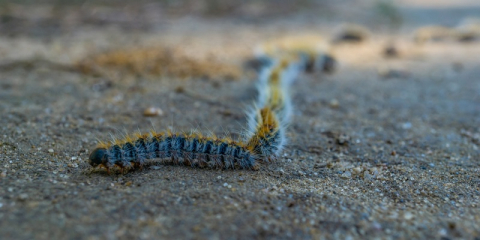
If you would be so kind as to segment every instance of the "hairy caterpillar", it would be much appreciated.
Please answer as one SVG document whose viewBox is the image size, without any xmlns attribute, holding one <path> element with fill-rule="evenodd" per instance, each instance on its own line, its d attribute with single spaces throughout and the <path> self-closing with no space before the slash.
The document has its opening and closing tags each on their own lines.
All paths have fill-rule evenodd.
<svg viewBox="0 0 480 240">
<path fill-rule="evenodd" d="M 330 44 L 324 39 L 316 35 L 301 35 L 297 36 L 291 36 L 269 41 L 259 45 L 255 49 L 255 55 L 257 60 L 262 67 L 262 68 L 271 64 L 272 59 L 276 59 L 280 56 L 284 55 L 301 56 L 301 67 L 305 69 L 305 71 L 310 72 L 321 71 L 325 73 L 331 73 L 335 71 L 337 64 L 335 59 L 330 52 Z"/>
<path fill-rule="evenodd" d="M 167 132 L 162 133 L 151 132 L 147 134 L 137 134 L 133 137 L 127 137 L 122 140 L 117 140 L 110 143 L 100 143 L 97 147 L 90 155 L 89 162 L 93 167 L 100 166 L 105 167 L 107 170 L 114 166 L 118 166 L 122 169 L 134 167 L 141 167 L 147 159 L 168 159 L 174 163 L 199 167 L 232 168 L 238 167 L 246 169 L 257 169 L 255 162 L 258 158 L 254 150 L 254 146 L 249 145 L 239 141 L 235 141 L 229 138 L 223 139 L 215 137 L 207 137 L 197 133 L 188 134 Z"/>
</svg>

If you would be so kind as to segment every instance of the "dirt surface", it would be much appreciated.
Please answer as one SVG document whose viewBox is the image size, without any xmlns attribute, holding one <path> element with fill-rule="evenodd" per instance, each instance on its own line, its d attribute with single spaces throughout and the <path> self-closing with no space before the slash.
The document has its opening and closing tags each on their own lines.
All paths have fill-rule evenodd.
<svg viewBox="0 0 480 240">
<path fill-rule="evenodd" d="M 203 1 L 214 5 L 163 5 L 161 1 L 111 5 L 92 2 L 65 4 L 1 3 L 0 75 L 0 239 L 249 239 L 253 238 L 340 239 L 376 238 L 407 239 L 480 239 L 480 41 L 440 41 L 418 44 L 413 41 L 414 30 L 425 25 L 441 23 L 452 28 L 468 17 L 479 17 L 480 3 L 466 0 L 447 4 L 443 1 L 396 1 L 396 6 L 374 1 L 302 1 L 303 6 L 286 1 L 283 9 L 270 2 L 251 1 L 241 6 L 214 1 Z M 331 51 L 340 64 L 335 74 L 303 73 L 292 87 L 294 116 L 287 132 L 288 143 L 281 157 L 273 164 L 262 164 L 259 171 L 202 169 L 151 162 L 143 169 L 124 174 L 91 168 L 86 161 L 97 141 L 127 132 L 170 129 L 187 130 L 194 128 L 238 137 L 245 125 L 244 109 L 256 99 L 255 77 L 249 74 L 239 80 L 179 79 L 171 77 L 109 72 L 102 75 L 83 74 L 72 66 L 86 57 L 108 50 L 142 46 L 183 46 L 193 56 L 210 56 L 239 65 L 251 56 L 257 44 L 276 37 L 304 33 L 317 33 L 331 40 L 346 22 L 362 23 L 370 31 L 368 38 L 361 43 L 340 43 L 332 46 Z M 142 112 L 149 107 L 161 108 L 163 115 L 155 117 L 145 117 Z M 396 49 L 387 56 L 383 54 L 389 44 Z"/>
</svg>

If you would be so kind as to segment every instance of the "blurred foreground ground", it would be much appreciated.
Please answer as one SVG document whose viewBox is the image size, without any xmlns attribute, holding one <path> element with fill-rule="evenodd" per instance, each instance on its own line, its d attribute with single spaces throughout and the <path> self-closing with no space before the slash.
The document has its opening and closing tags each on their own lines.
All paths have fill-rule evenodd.
<svg viewBox="0 0 480 240">
<path fill-rule="evenodd" d="M 413 41 L 413 30 L 426 25 L 441 24 L 453 28 L 469 17 L 480 17 L 480 4 L 475 1 L 405 1 L 396 1 L 396 6 L 369 1 L 282 1 L 283 5 L 262 1 L 248 1 L 244 6 L 231 1 L 118 2 L 36 2 L 0 3 L 0 239 L 120 239 L 184 238 L 188 239 L 287 238 L 313 239 L 324 238 L 346 239 L 355 238 L 455 238 L 480 239 L 480 40 L 463 41 L 449 40 L 419 44 Z M 96 74 L 87 74 L 72 66 L 90 56 L 110 50 L 140 47 L 161 46 L 178 49 L 193 59 L 243 68 L 241 63 L 252 56 L 253 48 L 261 42 L 283 36 L 316 33 L 330 40 L 346 22 L 361 23 L 371 32 L 364 42 L 335 44 L 331 50 L 341 65 L 334 75 L 302 74 L 293 87 L 294 119 L 288 130 L 289 142 L 282 158 L 270 165 L 263 165 L 259 171 L 198 169 L 154 163 L 139 171 L 107 174 L 102 170 L 92 170 L 85 160 L 98 139 L 108 139 L 113 132 L 173 128 L 180 130 L 195 128 L 238 136 L 245 124 L 243 109 L 255 100 L 254 76 L 248 73 L 237 80 L 199 77 L 181 78 L 117 70 Z M 151 118 L 143 117 L 143 110 L 151 106 L 162 108 L 163 115 Z M 394 45 L 399 55 L 386 58 L 383 53 L 387 45 Z"/>
</svg>

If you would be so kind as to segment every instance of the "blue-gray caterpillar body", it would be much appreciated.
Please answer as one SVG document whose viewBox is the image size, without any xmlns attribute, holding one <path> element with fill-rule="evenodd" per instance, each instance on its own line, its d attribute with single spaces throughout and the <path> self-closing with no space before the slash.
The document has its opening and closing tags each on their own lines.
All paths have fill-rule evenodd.
<svg viewBox="0 0 480 240">
<path fill-rule="evenodd" d="M 114 166 L 122 168 L 140 167 L 149 159 L 162 159 L 177 164 L 187 165 L 197 167 L 232 168 L 255 169 L 257 156 L 252 148 L 241 142 L 228 139 L 221 139 L 214 137 L 205 137 L 198 134 L 153 133 L 141 135 L 139 133 L 135 138 L 129 137 L 109 143 L 100 143 L 94 151 L 90 154 L 89 162 L 93 167 L 100 166 L 109 169 Z"/>
</svg>

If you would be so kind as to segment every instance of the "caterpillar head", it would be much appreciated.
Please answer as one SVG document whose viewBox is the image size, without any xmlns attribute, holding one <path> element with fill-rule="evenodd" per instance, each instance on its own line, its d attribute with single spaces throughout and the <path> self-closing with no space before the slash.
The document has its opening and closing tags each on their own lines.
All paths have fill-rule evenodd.
<svg viewBox="0 0 480 240">
<path fill-rule="evenodd" d="M 96 167 L 99 165 L 105 164 L 107 161 L 107 149 L 103 148 L 95 148 L 91 153 L 89 157 L 89 164 L 94 167 Z"/>
</svg>

